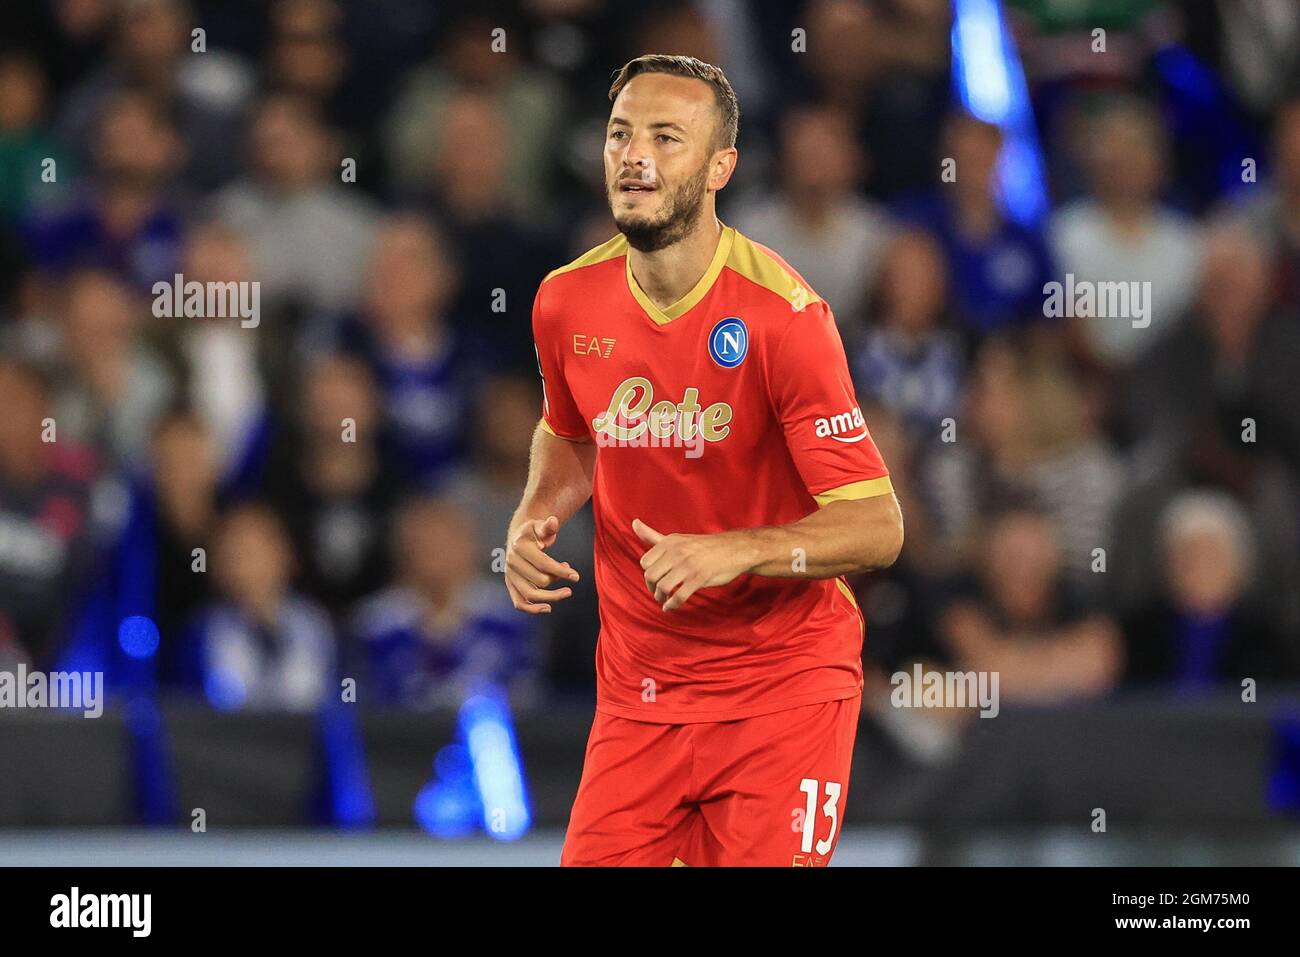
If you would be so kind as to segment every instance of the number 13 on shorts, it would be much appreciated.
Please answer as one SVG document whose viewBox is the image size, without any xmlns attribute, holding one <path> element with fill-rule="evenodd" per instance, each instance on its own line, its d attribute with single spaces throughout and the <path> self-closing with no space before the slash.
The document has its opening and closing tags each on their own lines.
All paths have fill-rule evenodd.
<svg viewBox="0 0 1300 957">
<path fill-rule="evenodd" d="M 838 803 L 843 789 L 839 782 L 824 781 L 824 790 L 817 779 L 803 778 L 798 789 L 807 797 L 799 829 L 802 833 L 801 852 L 805 855 L 816 854 L 814 858 L 796 856 L 794 863 L 798 865 L 814 866 L 824 863 L 824 858 L 833 847 L 839 823 Z M 829 819 L 829 826 L 825 838 L 815 839 L 819 821 L 817 810 L 819 795 L 824 796 L 825 800 L 821 805 L 821 815 Z"/>
</svg>

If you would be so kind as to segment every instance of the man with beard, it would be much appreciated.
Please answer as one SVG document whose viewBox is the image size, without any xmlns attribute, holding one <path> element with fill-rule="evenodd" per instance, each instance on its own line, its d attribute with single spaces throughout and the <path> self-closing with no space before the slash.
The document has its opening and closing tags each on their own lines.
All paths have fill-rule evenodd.
<svg viewBox="0 0 1300 957">
<path fill-rule="evenodd" d="M 901 514 L 885 467 L 858 408 L 834 318 L 826 303 L 778 256 L 718 221 L 714 201 L 736 168 L 738 109 L 734 92 L 720 69 L 690 57 L 653 55 L 630 61 L 614 78 L 604 154 L 607 195 L 620 235 L 545 277 L 535 301 L 532 326 L 545 393 L 525 493 L 508 531 L 506 585 L 516 609 L 541 615 L 572 594 L 577 572 L 547 554 L 563 524 L 591 496 L 596 526 L 595 573 L 602 622 L 597 651 L 597 710 L 562 855 L 565 865 L 821 865 L 828 862 L 839 835 L 863 683 L 860 655 L 865 625 L 843 575 L 892 564 L 903 542 Z"/>
</svg>

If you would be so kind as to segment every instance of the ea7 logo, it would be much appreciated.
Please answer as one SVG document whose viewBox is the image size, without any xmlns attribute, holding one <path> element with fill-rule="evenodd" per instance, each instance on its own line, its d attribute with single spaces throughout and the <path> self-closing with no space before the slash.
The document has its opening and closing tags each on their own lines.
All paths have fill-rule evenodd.
<svg viewBox="0 0 1300 957">
<path fill-rule="evenodd" d="M 590 355 L 594 353 L 597 357 L 608 358 L 611 354 L 616 340 L 612 338 L 598 338 L 594 336 L 590 337 L 580 334 L 573 334 L 573 348 L 576 355 Z"/>
<path fill-rule="evenodd" d="M 854 407 L 851 411 L 842 413 L 826 418 L 816 418 L 815 423 L 816 436 L 820 438 L 830 437 L 836 441 L 848 443 L 856 443 L 866 437 L 867 432 L 862 414 L 859 407 Z"/>
</svg>

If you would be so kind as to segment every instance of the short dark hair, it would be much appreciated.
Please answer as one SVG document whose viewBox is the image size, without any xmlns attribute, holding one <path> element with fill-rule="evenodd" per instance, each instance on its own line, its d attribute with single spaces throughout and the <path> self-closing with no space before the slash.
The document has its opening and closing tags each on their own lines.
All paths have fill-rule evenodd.
<svg viewBox="0 0 1300 957">
<path fill-rule="evenodd" d="M 660 73 L 703 80 L 712 87 L 721 117 L 715 148 L 730 148 L 735 146 L 737 140 L 740 110 L 735 92 L 721 68 L 690 56 L 678 55 L 650 54 L 635 58 L 627 63 L 615 74 L 609 92 L 609 100 L 613 102 L 630 80 L 639 74 Z"/>
</svg>

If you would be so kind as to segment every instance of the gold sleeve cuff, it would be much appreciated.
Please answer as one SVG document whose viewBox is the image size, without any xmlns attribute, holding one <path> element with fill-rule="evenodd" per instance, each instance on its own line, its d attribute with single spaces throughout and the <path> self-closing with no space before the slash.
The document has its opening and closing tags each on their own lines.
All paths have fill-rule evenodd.
<svg viewBox="0 0 1300 957">
<path fill-rule="evenodd" d="M 834 501 L 863 499 L 888 494 L 894 491 L 890 477 L 886 475 L 878 478 L 851 483 L 813 495 L 819 506 L 825 506 Z"/>
<path fill-rule="evenodd" d="M 543 417 L 540 421 L 542 429 L 550 435 L 572 442 L 584 443 L 592 441 L 590 436 L 585 434 L 577 436 L 570 436 L 561 434 L 555 431 Z"/>
</svg>

